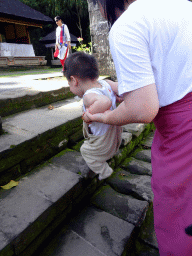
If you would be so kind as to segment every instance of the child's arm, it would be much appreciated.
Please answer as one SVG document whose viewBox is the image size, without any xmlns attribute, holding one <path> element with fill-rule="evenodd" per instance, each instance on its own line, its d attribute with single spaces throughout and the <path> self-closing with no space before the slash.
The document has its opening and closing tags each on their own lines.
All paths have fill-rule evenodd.
<svg viewBox="0 0 192 256">
<path fill-rule="evenodd" d="M 86 109 L 88 109 L 91 114 L 102 113 L 103 113 L 107 110 L 109 110 L 112 105 L 112 102 L 107 96 L 94 93 L 88 93 L 90 94 L 86 94 L 83 98 L 83 101 Z"/>
<path fill-rule="evenodd" d="M 118 95 L 118 82 L 114 82 L 110 80 L 104 80 L 111 86 L 111 90 L 112 89 L 114 93 Z"/>
<path fill-rule="evenodd" d="M 123 101 L 123 97 L 119 96 L 118 93 L 118 82 L 114 82 L 110 80 L 105 80 L 111 87 L 111 88 L 114 93 L 116 97 L 116 102 L 121 103 Z"/>
</svg>

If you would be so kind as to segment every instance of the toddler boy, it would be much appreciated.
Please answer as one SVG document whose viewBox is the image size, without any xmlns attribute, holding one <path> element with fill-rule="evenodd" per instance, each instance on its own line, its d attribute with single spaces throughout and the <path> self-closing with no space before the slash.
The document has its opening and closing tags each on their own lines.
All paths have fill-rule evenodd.
<svg viewBox="0 0 192 256">
<path fill-rule="evenodd" d="M 102 113 L 108 110 L 112 110 L 116 108 L 116 96 L 118 93 L 118 87 L 117 83 L 109 80 L 98 80 L 99 74 L 97 62 L 93 56 L 82 52 L 77 52 L 72 54 L 66 59 L 64 67 L 64 75 L 66 76 L 71 92 L 83 99 L 83 108 L 85 112 L 87 108 L 91 114 Z M 111 175 L 113 171 L 106 161 L 113 157 L 118 150 L 121 142 L 121 127 L 97 122 L 87 123 L 83 122 L 83 132 L 85 140 L 80 149 L 82 156 L 91 170 L 98 175 L 99 180 L 105 179 Z"/>
</svg>

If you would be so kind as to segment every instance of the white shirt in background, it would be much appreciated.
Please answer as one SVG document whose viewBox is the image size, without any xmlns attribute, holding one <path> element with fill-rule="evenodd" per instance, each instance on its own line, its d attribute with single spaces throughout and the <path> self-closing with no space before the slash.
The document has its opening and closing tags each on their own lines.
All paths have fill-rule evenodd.
<svg viewBox="0 0 192 256">
<path fill-rule="evenodd" d="M 69 30 L 66 24 L 61 25 L 64 26 L 64 30 L 65 40 L 63 37 L 63 40 L 70 41 L 71 41 Z M 58 26 L 56 29 L 56 44 L 59 44 L 60 42 L 60 36 L 61 30 L 61 26 Z"/>
</svg>

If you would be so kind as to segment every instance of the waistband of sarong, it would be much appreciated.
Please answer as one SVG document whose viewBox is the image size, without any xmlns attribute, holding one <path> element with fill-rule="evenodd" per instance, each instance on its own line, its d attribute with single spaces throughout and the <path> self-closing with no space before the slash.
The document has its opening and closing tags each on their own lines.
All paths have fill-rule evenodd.
<svg viewBox="0 0 192 256">
<path fill-rule="evenodd" d="M 159 130 L 164 130 L 169 129 L 169 126 L 173 126 L 175 124 L 180 123 L 180 121 L 187 120 L 191 120 L 192 118 L 192 92 L 189 93 L 181 99 L 167 106 L 160 108 L 158 113 L 154 120 L 153 121 L 155 125 L 155 127 Z"/>
</svg>

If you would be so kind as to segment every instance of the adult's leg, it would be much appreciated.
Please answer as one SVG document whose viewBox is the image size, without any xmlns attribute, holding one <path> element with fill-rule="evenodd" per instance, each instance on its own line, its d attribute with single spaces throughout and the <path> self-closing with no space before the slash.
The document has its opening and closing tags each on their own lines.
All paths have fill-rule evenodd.
<svg viewBox="0 0 192 256">
<path fill-rule="evenodd" d="M 62 66 L 62 71 L 64 71 L 64 59 L 60 59 L 60 62 Z"/>
<path fill-rule="evenodd" d="M 192 256 L 192 237 L 186 234 L 185 229 L 192 224 L 192 144 L 192 140 L 188 139 L 192 137 L 192 122 L 190 117 L 192 113 L 190 106 L 192 99 L 186 97 L 183 101 L 167 108 L 160 110 L 155 121 L 157 129 L 155 135 L 152 147 L 152 187 L 154 195 L 153 208 L 154 206 L 154 224 L 161 256 Z"/>
<path fill-rule="evenodd" d="M 64 58 L 65 59 L 60 59 L 60 60 L 62 67 L 62 71 L 64 71 L 64 64 L 68 54 L 68 48 L 67 48 Z"/>
</svg>

